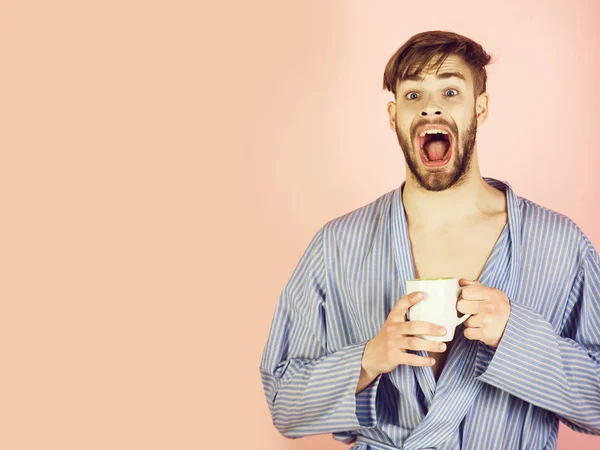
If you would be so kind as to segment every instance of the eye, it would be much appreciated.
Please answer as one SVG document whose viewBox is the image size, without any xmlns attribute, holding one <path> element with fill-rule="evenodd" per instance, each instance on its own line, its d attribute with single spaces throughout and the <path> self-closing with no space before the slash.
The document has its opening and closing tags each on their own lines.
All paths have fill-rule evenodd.
<svg viewBox="0 0 600 450">
<path fill-rule="evenodd" d="M 410 100 L 412 100 L 416 98 L 417 98 L 418 94 L 415 92 L 411 92 L 407 94 L 406 97 L 407 98 Z"/>
<path fill-rule="evenodd" d="M 448 89 L 446 92 L 447 96 L 450 97 L 454 97 L 458 95 L 458 91 L 455 89 Z M 454 94 L 451 94 L 449 95 L 447 94 L 451 92 L 454 92 Z"/>
</svg>

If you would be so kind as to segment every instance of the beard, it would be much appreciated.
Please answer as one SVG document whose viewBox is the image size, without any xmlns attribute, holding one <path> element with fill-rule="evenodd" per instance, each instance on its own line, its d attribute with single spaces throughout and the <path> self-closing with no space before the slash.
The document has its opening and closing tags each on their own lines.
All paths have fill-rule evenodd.
<svg viewBox="0 0 600 450">
<path fill-rule="evenodd" d="M 456 137 L 456 142 L 454 142 L 452 166 L 443 168 L 439 170 L 427 168 L 420 162 L 420 149 L 413 148 L 413 142 L 415 142 L 416 132 L 412 132 L 412 139 L 410 139 L 398 129 L 397 122 L 395 125 L 396 133 L 407 164 L 413 176 L 421 187 L 428 191 L 439 192 L 450 188 L 454 186 L 458 187 L 465 182 L 470 171 L 477 129 L 477 121 L 475 111 L 467 128 L 463 134 L 459 137 L 456 125 L 452 126 L 451 124 L 440 121 L 426 122 L 417 122 L 413 128 L 415 130 L 425 123 L 442 124 L 447 126 L 453 132 Z"/>
</svg>

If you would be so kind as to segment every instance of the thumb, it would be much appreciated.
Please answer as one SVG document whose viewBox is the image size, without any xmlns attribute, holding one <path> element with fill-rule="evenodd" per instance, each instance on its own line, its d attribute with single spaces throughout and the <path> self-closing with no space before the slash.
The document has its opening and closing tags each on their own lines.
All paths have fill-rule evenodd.
<svg viewBox="0 0 600 450">
<path fill-rule="evenodd" d="M 476 285 L 480 285 L 482 284 L 475 280 L 471 280 L 464 278 L 460 278 L 459 281 L 459 285 L 462 286 Z"/>
</svg>

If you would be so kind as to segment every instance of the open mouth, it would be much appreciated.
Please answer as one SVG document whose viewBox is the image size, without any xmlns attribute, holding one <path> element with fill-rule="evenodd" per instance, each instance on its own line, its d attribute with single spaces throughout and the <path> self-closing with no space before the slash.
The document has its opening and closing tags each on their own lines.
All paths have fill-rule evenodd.
<svg viewBox="0 0 600 450">
<path fill-rule="evenodd" d="M 420 149 L 421 159 L 426 166 L 433 167 L 438 167 L 447 164 L 451 158 L 453 147 L 453 139 L 451 134 L 445 130 L 432 128 L 421 132 L 417 137 L 417 144 Z"/>
</svg>

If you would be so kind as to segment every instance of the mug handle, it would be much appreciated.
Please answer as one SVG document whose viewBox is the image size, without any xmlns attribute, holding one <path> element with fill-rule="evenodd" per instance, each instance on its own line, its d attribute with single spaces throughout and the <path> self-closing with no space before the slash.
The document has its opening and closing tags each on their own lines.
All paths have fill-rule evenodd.
<svg viewBox="0 0 600 450">
<path fill-rule="evenodd" d="M 459 318 L 457 318 L 457 322 L 456 324 L 457 326 L 461 324 L 469 318 L 472 314 L 468 313 L 470 314 L 466 314 Z M 462 293 L 464 287 L 459 287 L 459 291 L 458 295 L 460 296 Z"/>
<path fill-rule="evenodd" d="M 457 318 L 457 326 L 461 324 L 469 318 L 472 314 L 469 313 L 464 315 L 460 318 Z"/>
</svg>

